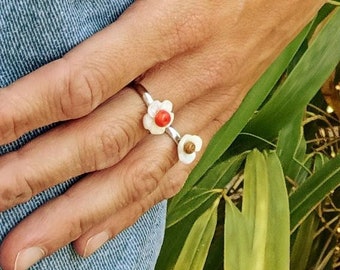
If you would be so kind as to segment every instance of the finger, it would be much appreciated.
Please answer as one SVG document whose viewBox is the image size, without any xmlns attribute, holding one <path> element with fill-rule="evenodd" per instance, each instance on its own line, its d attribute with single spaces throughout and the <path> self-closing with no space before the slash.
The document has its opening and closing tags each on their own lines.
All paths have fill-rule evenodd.
<svg viewBox="0 0 340 270">
<path fill-rule="evenodd" d="M 85 257 L 89 256 L 99 249 L 102 245 L 133 224 L 150 208 L 157 203 L 176 194 L 185 182 L 193 168 L 195 167 L 199 159 L 198 158 L 195 162 L 187 165 L 181 163 L 177 163 L 164 175 L 155 191 L 143 198 L 118 211 L 103 221 L 93 226 L 73 242 L 73 246 L 78 254 Z M 230 113 L 226 113 L 221 115 L 202 130 L 199 134 L 204 141 L 209 141 L 225 120 L 230 117 Z"/>
<path fill-rule="evenodd" d="M 4 240 L 0 249 L 0 261 L 2 269 L 6 270 L 14 268 L 15 263 L 22 265 L 28 263 L 33 263 L 32 259 L 26 259 L 26 254 L 39 254 L 42 256 L 33 258 L 38 260 L 53 253 L 58 249 L 73 241 L 95 224 L 103 220 L 127 203 L 131 198 L 125 199 L 120 194 L 127 193 L 124 187 L 124 181 L 130 181 L 130 175 L 120 175 L 125 172 L 121 168 L 111 179 L 105 170 L 97 173 L 90 178 L 86 178 L 76 184 L 77 188 L 72 188 L 63 195 L 52 201 L 44 205 L 35 212 L 21 222 Z M 141 192 L 145 192 L 150 189 L 154 189 L 154 184 L 153 180 L 145 180 L 143 188 L 138 187 Z M 152 163 L 154 159 L 168 153 L 158 147 L 158 153 L 154 156 L 149 157 L 146 161 Z M 116 198 L 114 203 L 109 201 L 114 197 Z M 176 157 L 174 152 L 174 157 L 171 163 L 174 163 Z M 107 192 L 102 194 L 104 188 Z M 130 171 L 135 169 L 130 167 Z M 164 166 L 170 166 L 168 163 Z M 167 137 L 166 144 L 169 140 Z M 121 188 L 121 192 L 117 191 Z"/>
<path fill-rule="evenodd" d="M 25 250 L 31 252 L 31 247 L 36 247 L 36 250 L 43 250 L 43 256 L 49 255 L 59 248 L 78 238 L 93 226 L 104 221 L 111 215 L 129 205 L 142 200 L 151 194 L 157 189 L 160 179 L 164 176 L 166 171 L 176 163 L 176 151 L 172 141 L 166 136 L 150 136 L 138 144 L 127 157 L 114 167 L 92 174 L 75 185 L 63 195 L 40 208 L 16 227 L 3 242 L 0 251 L 0 261 L 4 269 L 10 269 L 16 261 L 22 261 L 17 258 L 17 254 L 25 254 Z M 210 115 L 202 115 L 200 127 L 191 120 L 185 125 L 191 131 L 207 126 L 206 133 L 209 129 Z M 149 205 L 144 202 L 138 206 L 144 212 Z M 168 190 L 169 184 L 172 185 L 177 182 L 173 180 L 159 190 Z M 167 194 L 159 193 L 158 200 Z M 188 115 L 189 120 L 195 119 L 193 115 Z M 171 191 L 175 191 L 176 187 L 170 187 Z M 155 203 L 156 199 L 147 202 Z M 79 204 L 84 206 L 79 208 Z"/>
<path fill-rule="evenodd" d="M 96 34 L 72 50 L 61 59 L 51 63 L 26 76 L 0 91 L 0 145 L 13 140 L 25 132 L 44 125 L 54 122 L 82 117 L 92 111 L 99 105 L 125 86 L 132 80 L 158 63 L 163 62 L 197 45 L 200 40 L 204 40 L 203 35 L 205 28 L 197 29 L 200 19 L 207 11 L 202 4 L 178 2 L 169 6 L 167 1 L 136 1 L 129 10 L 124 13 L 116 22 Z M 188 20 L 188 15 L 193 13 L 194 10 L 197 15 Z M 171 14 L 176 14 L 176 20 Z"/>
<path fill-rule="evenodd" d="M 0 174 L 4 176 L 0 180 L 2 188 L 0 192 L 0 210 L 5 210 L 15 205 L 26 201 L 36 194 L 47 188 L 62 182 L 72 177 L 110 167 L 120 161 L 146 134 L 140 120 L 145 112 L 145 106 L 141 98 L 132 90 L 125 89 L 117 94 L 90 114 L 80 119 L 74 120 L 58 127 L 31 142 L 17 152 L 10 153 L 0 159 Z M 186 104 L 211 91 L 212 87 L 222 78 L 221 74 L 207 70 L 196 63 L 203 63 L 205 56 L 199 51 L 195 53 L 171 60 L 164 66 L 154 68 L 147 73 L 142 83 L 151 90 L 154 99 L 169 99 L 173 101 L 176 114 Z M 221 106 L 222 97 L 218 96 L 212 110 L 206 110 L 206 114 L 212 113 Z M 183 77 L 182 74 L 191 73 L 190 77 Z M 199 106 L 205 106 L 204 99 Z M 228 93 L 236 93 L 236 91 L 228 91 Z M 214 57 L 209 62 L 214 63 Z M 215 70 L 213 63 L 210 67 Z M 222 90 L 220 95 L 225 95 Z"/>
<path fill-rule="evenodd" d="M 89 256 L 108 240 L 113 238 L 123 230 L 137 221 L 139 217 L 154 205 L 165 198 L 168 198 L 173 196 L 183 184 L 187 178 L 189 174 L 196 164 L 196 162 L 188 165 L 185 165 L 181 163 L 176 163 L 164 176 L 159 183 L 159 186 L 149 195 L 134 203 L 129 205 L 111 216 L 103 222 L 94 226 L 75 241 L 72 243 L 75 249 L 81 256 Z M 199 133 L 204 141 L 209 141 L 218 129 L 220 127 L 220 123 L 225 120 L 225 118 L 231 116 L 226 114 L 224 116 L 220 115 L 219 118 L 212 122 Z"/>
<path fill-rule="evenodd" d="M 121 92 L 90 115 L 82 119 L 65 124 L 31 142 L 18 151 L 6 155 L 0 159 L 0 172 L 2 176 L 0 180 L 0 212 L 15 205 L 28 200 L 39 192 L 75 176 L 105 168 L 119 161 L 146 133 L 141 124 L 140 120 L 145 112 L 145 106 L 138 95 L 131 90 Z"/>
<path fill-rule="evenodd" d="M 0 91 L 0 144 L 6 143 L 18 137 L 26 131 L 57 121 L 76 118 L 86 115 L 133 79 L 154 66 L 184 52 L 206 44 L 215 46 L 215 35 L 220 44 L 229 54 L 227 61 L 231 66 L 232 74 L 237 75 L 241 69 L 239 65 L 244 63 L 255 55 L 262 61 L 259 70 L 263 71 L 268 64 L 267 58 L 273 59 L 277 52 L 285 46 L 293 36 L 292 27 L 296 32 L 305 25 L 308 19 L 313 17 L 323 1 L 310 1 L 294 3 L 302 14 L 298 13 L 291 14 L 285 4 L 274 6 L 268 4 L 263 6 L 256 15 L 265 19 L 269 10 L 271 18 L 263 22 L 262 31 L 257 31 L 258 24 L 253 23 L 253 8 L 243 11 L 242 6 L 229 3 L 230 7 L 221 9 L 219 1 L 199 1 L 172 1 L 170 6 L 167 1 L 151 1 L 138 1 L 116 22 L 78 46 L 63 58 L 43 67 Z M 281 25 L 284 19 L 283 33 L 277 32 L 273 34 L 272 25 Z M 250 47 L 258 48 L 258 43 L 265 46 L 262 51 L 267 52 L 262 55 Z M 250 61 L 250 65 L 245 65 L 248 71 L 254 67 L 258 61 Z M 247 55 L 243 53 L 245 44 L 251 54 Z M 226 46 L 225 36 L 230 40 L 230 45 Z M 238 24 L 238 20 L 244 21 L 243 25 Z M 261 44 L 261 40 L 269 41 Z M 258 77 L 260 73 L 250 77 Z M 286 16 L 291 20 L 285 21 Z M 227 29 L 224 25 L 231 25 Z M 295 26 L 297 20 L 299 27 Z M 175 19 L 171 14 L 176 14 Z M 226 60 L 222 59 L 219 64 Z"/>
</svg>

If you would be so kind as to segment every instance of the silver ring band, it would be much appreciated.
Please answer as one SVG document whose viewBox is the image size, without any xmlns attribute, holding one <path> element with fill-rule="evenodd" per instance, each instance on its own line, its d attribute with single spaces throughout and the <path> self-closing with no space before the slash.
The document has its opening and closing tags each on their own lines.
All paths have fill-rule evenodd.
<svg viewBox="0 0 340 270">
<path fill-rule="evenodd" d="M 181 138 L 181 136 L 176 129 L 175 130 L 172 126 L 168 126 L 170 127 L 167 127 L 165 131 L 166 131 L 166 132 L 173 140 L 177 145 L 180 142 Z"/>
<path fill-rule="evenodd" d="M 136 92 L 140 95 L 147 106 L 148 106 L 154 101 L 151 95 L 146 89 L 143 85 L 135 83 L 133 83 L 132 86 Z"/>
</svg>

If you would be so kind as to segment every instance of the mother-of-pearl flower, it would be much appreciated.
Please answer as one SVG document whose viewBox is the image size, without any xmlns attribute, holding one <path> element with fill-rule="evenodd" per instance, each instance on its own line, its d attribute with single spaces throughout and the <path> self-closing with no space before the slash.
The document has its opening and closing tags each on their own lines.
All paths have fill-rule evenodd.
<svg viewBox="0 0 340 270">
<path fill-rule="evenodd" d="M 196 153 L 200 151 L 202 147 L 202 140 L 199 136 L 186 134 L 181 139 L 178 144 L 178 156 L 180 161 L 186 164 L 191 164 L 189 163 L 193 162 L 196 157 Z"/>
<path fill-rule="evenodd" d="M 143 120 L 143 125 L 145 129 L 149 130 L 151 134 L 157 135 L 162 134 L 165 132 L 166 128 L 170 126 L 172 123 L 174 119 L 174 115 L 172 111 L 173 106 L 171 102 L 168 100 L 161 102 L 157 100 L 155 100 L 148 106 L 148 110 L 147 114 L 144 115 Z"/>
</svg>

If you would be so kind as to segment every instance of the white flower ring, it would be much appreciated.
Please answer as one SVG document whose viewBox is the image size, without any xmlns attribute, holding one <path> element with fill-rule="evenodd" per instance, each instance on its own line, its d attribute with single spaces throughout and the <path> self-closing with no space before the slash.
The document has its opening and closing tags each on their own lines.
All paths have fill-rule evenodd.
<svg viewBox="0 0 340 270">
<path fill-rule="evenodd" d="M 202 145 L 202 140 L 199 136 L 195 135 L 191 135 L 187 134 L 182 137 L 171 125 L 174 119 L 174 113 L 172 112 L 173 104 L 168 100 L 161 102 L 158 100 L 154 100 L 150 94 L 143 85 L 135 82 L 131 83 L 131 88 L 135 89 L 142 98 L 148 108 L 146 113 L 143 118 L 143 125 L 145 129 L 149 130 L 151 134 L 157 135 L 165 133 L 165 132 L 176 142 L 177 146 L 179 160 L 185 164 L 190 164 L 195 160 L 197 152 L 201 151 Z"/>
<path fill-rule="evenodd" d="M 157 100 L 154 100 L 148 107 L 148 109 L 147 114 L 144 115 L 143 120 L 143 125 L 145 129 L 149 130 L 151 134 L 157 135 L 162 134 L 165 132 L 166 128 L 170 126 L 172 123 L 174 119 L 174 114 L 172 111 L 173 106 L 171 102 L 168 100 L 161 102 Z"/>
<path fill-rule="evenodd" d="M 194 161 L 196 157 L 196 153 L 200 151 L 202 147 L 202 140 L 199 136 L 186 134 L 180 140 L 177 147 L 179 160 L 185 164 L 189 164 L 193 162 Z"/>
</svg>

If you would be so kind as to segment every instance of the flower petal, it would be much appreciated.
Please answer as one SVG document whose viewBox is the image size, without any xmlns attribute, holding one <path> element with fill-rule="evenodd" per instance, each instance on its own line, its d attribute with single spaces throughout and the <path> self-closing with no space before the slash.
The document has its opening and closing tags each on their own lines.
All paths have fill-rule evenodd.
<svg viewBox="0 0 340 270">
<path fill-rule="evenodd" d="M 151 134 L 157 135 L 162 134 L 165 132 L 165 127 L 161 127 L 157 126 L 155 122 L 154 123 L 154 118 L 152 118 L 149 114 L 145 114 L 143 118 L 143 125 L 145 129 L 149 130 Z"/>
<path fill-rule="evenodd" d="M 161 127 L 157 126 L 154 122 L 150 127 L 150 129 L 149 129 L 151 134 L 155 135 L 159 135 L 164 133 L 165 131 L 165 127 Z"/>
<path fill-rule="evenodd" d="M 174 119 L 174 113 L 170 112 L 169 111 L 170 117 L 170 121 L 168 125 L 165 127 L 168 127 L 173 123 Z"/>
<path fill-rule="evenodd" d="M 155 117 L 156 113 L 159 111 L 162 104 L 160 101 L 156 100 L 152 102 L 148 107 L 148 113 L 151 117 Z"/>
<path fill-rule="evenodd" d="M 203 143 L 201 138 L 199 136 L 195 135 L 194 134 L 191 138 L 191 140 L 195 145 L 196 150 L 194 151 L 199 152 L 201 150 L 202 146 Z"/>
<path fill-rule="evenodd" d="M 194 161 L 196 157 L 196 153 L 195 152 L 191 154 L 187 154 L 182 150 L 181 152 L 180 149 L 178 149 L 178 156 L 180 161 L 185 164 L 189 164 L 193 162 Z"/>
<path fill-rule="evenodd" d="M 172 102 L 168 100 L 165 100 L 161 103 L 160 108 L 160 109 L 168 111 L 170 113 L 172 110 L 173 106 Z"/>
<path fill-rule="evenodd" d="M 178 144 L 178 152 L 184 152 L 184 145 L 188 140 L 190 135 L 187 135 L 187 134 L 183 136 L 180 140 Z"/>
<path fill-rule="evenodd" d="M 145 129 L 150 130 L 150 129 L 154 122 L 153 118 L 148 114 L 145 114 L 143 118 L 143 125 Z"/>
</svg>

